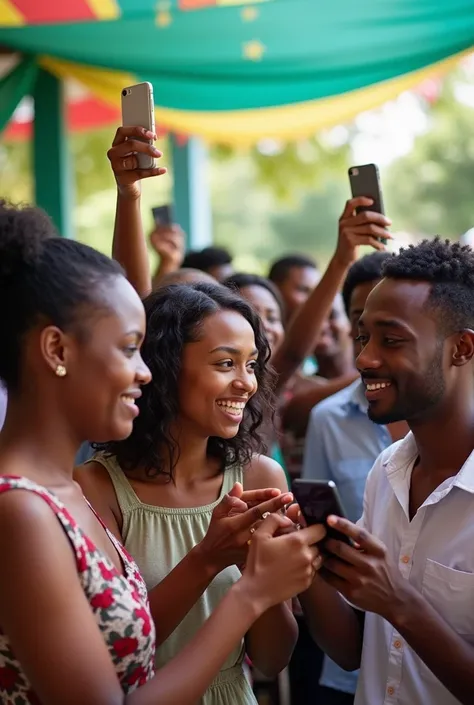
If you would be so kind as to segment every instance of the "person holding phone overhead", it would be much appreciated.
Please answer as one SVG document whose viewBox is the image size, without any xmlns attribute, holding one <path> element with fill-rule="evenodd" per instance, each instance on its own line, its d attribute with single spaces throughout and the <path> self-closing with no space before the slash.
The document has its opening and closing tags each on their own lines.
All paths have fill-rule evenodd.
<svg viewBox="0 0 474 705">
<path fill-rule="evenodd" d="M 158 256 L 159 260 L 153 277 L 152 284 L 153 290 L 157 288 L 165 278 L 176 272 L 181 268 L 185 254 L 185 234 L 179 225 L 175 224 L 168 218 L 163 219 L 155 217 L 155 226 L 149 237 L 150 244 Z"/>
<path fill-rule="evenodd" d="M 237 513 L 229 518 L 253 527 L 251 546 L 246 545 L 246 570 L 227 593 L 208 621 L 166 667 L 154 674 L 155 630 L 143 579 L 129 554 L 105 527 L 73 480 L 73 460 L 81 441 L 126 438 L 139 411 L 136 402 L 150 380 L 150 372 L 139 353 L 146 326 L 143 305 L 117 263 L 83 244 L 57 236 L 50 220 L 36 208 L 17 209 L 0 202 L 0 320 L 4 336 L 0 367 L 0 377 L 9 393 L 7 416 L 0 438 L 0 547 L 3 575 L 0 586 L 0 701 L 5 704 L 80 705 L 194 705 L 253 622 L 267 611 L 310 583 L 319 562 L 317 549 L 310 547 L 324 535 L 323 527 L 274 537 L 279 532 L 292 527 L 291 520 L 274 513 L 263 521 L 258 506 L 251 510 L 236 496 L 225 500 Z M 165 607 L 171 610 L 181 594 L 175 593 Z"/>
</svg>

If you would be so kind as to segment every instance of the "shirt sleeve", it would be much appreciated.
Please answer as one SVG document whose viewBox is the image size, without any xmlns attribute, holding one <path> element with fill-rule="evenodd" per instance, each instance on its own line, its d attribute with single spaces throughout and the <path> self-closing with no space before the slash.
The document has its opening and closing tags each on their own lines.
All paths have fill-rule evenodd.
<svg viewBox="0 0 474 705">
<path fill-rule="evenodd" d="M 325 445 L 325 420 L 323 415 L 318 408 L 312 411 L 306 435 L 303 462 L 301 476 L 304 479 L 331 480 L 332 476 L 330 464 L 327 457 Z"/>
</svg>

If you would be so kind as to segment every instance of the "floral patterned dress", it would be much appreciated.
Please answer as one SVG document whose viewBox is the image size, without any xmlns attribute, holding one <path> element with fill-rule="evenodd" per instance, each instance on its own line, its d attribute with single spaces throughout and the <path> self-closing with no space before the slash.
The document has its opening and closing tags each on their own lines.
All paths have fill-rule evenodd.
<svg viewBox="0 0 474 705">
<path fill-rule="evenodd" d="M 103 526 L 122 559 L 124 575 L 120 574 L 110 560 L 83 532 L 58 498 L 45 488 L 25 478 L 6 476 L 0 476 L 0 494 L 17 488 L 33 492 L 45 500 L 55 514 L 69 541 L 76 558 L 78 577 L 104 639 L 124 693 L 129 693 L 145 683 L 154 675 L 155 630 L 149 607 L 146 587 L 139 571 L 132 558 L 109 531 Z M 8 635 L 3 632 L 0 624 L 0 704 L 5 705 L 39 705 L 39 701 L 31 687 L 9 643 Z"/>
</svg>

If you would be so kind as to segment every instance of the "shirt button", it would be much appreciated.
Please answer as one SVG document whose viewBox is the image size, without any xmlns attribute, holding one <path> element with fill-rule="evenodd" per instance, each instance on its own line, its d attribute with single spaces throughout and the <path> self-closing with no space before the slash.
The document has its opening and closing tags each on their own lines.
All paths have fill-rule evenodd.
<svg viewBox="0 0 474 705">
<path fill-rule="evenodd" d="M 395 649 L 400 649 L 402 647 L 402 643 L 399 639 L 395 640 L 393 645 Z"/>
<path fill-rule="evenodd" d="M 395 691 L 393 687 L 391 686 L 390 685 L 387 689 L 387 694 L 392 697 Z"/>
<path fill-rule="evenodd" d="M 401 560 L 404 564 L 408 564 L 410 561 L 410 557 L 408 555 L 404 555 L 401 559 Z"/>
</svg>

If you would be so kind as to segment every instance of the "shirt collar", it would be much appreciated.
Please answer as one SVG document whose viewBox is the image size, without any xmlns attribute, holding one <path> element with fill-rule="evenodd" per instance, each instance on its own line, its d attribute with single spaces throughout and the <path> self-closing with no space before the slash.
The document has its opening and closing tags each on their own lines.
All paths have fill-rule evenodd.
<svg viewBox="0 0 474 705">
<path fill-rule="evenodd" d="M 347 398 L 345 404 L 348 411 L 353 411 L 355 410 L 367 415 L 368 407 L 368 403 L 365 397 L 364 390 L 364 386 L 361 380 L 359 378 L 347 388 Z"/>
<path fill-rule="evenodd" d="M 467 459 L 455 478 L 454 485 L 466 491 L 474 494 L 474 450 Z"/>
<path fill-rule="evenodd" d="M 386 459 L 383 463 L 388 475 L 401 471 L 410 471 L 418 455 L 418 450 L 413 433 L 410 431 L 405 438 L 398 442 L 394 450 Z M 449 486 L 455 486 L 468 492 L 474 494 L 474 451 L 473 451 L 457 474 L 448 483 Z"/>
</svg>

